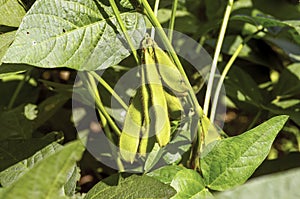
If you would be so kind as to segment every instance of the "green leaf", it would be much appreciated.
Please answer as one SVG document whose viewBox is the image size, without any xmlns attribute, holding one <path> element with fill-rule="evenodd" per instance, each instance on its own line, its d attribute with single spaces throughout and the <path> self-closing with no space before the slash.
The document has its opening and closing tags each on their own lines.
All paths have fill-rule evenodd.
<svg viewBox="0 0 300 199">
<path fill-rule="evenodd" d="M 251 199 L 253 198 L 258 199 L 270 198 L 275 199 L 279 199 L 286 198 L 293 199 L 300 198 L 299 188 L 300 180 L 300 168 L 294 169 L 288 171 L 265 176 L 253 179 L 247 183 L 232 190 L 221 193 L 216 195 L 216 199 L 230 199 L 234 198 Z"/>
<path fill-rule="evenodd" d="M 11 139 L 20 139 L 25 140 L 31 138 L 33 131 L 42 125 L 58 111 L 65 103 L 69 98 L 68 96 L 58 94 L 48 98 L 42 102 L 38 106 L 38 110 L 39 114 L 38 117 L 33 120 L 29 120 L 26 115 L 25 111 L 26 111 L 25 105 L 17 106 L 19 107 L 9 110 L 0 112 L 0 128 L 1 132 L 0 136 L 0 140 Z"/>
<path fill-rule="evenodd" d="M 271 15 L 277 17 L 281 19 L 298 19 L 299 17 L 300 9 L 299 2 L 295 1 L 279 1 L 275 4 L 273 0 L 263 0 L 265 1 L 257 0 L 252 0 L 254 6 L 262 11 Z"/>
<path fill-rule="evenodd" d="M 226 94 L 227 94 L 234 103 L 239 107 L 252 111 L 257 109 L 253 109 L 254 107 L 259 108 L 263 101 L 263 99 L 262 95 L 258 86 L 252 77 L 247 73 L 238 67 L 233 67 L 229 72 L 228 77 L 225 81 Z"/>
<path fill-rule="evenodd" d="M 38 110 L 39 114 L 37 118 L 35 119 L 34 123 L 34 127 L 35 129 L 41 126 L 42 125 L 56 113 L 67 101 L 70 97 L 62 94 L 57 94 L 55 95 L 50 97 L 45 100 L 38 105 Z"/>
<path fill-rule="evenodd" d="M 24 109 L 24 105 L 22 105 L 18 107 L 7 111 L 1 111 L 0 114 L 0 130 L 1 128 L 0 140 L 11 139 L 27 139 L 31 138 L 33 130 L 33 122 L 27 119 L 23 113 Z"/>
<path fill-rule="evenodd" d="M 277 97 L 288 96 L 294 96 L 300 94 L 300 63 L 294 63 L 285 68 L 281 74 L 278 82 L 274 87 L 274 91 Z"/>
<path fill-rule="evenodd" d="M 282 128 L 289 117 L 284 115 L 275 117 L 252 129 L 241 135 L 217 141 L 207 146 L 200 161 L 201 169 L 207 187 L 213 190 L 217 190 L 219 191 L 227 189 L 243 183 L 247 180 L 267 156 L 271 147 L 273 141 L 278 133 Z"/>
<path fill-rule="evenodd" d="M 5 188 L 0 194 L 0 198 L 10 199 L 20 198 L 29 199 L 33 197 L 38 198 L 66 198 L 62 191 L 63 187 L 68 180 L 72 174 L 76 165 L 76 161 L 80 159 L 82 154 L 84 150 L 84 147 L 80 141 L 75 141 L 63 147 L 64 148 L 44 159 L 37 164 L 31 169 L 10 186 Z"/>
<path fill-rule="evenodd" d="M 100 1 L 87 0 L 85 1 L 76 0 L 72 1 L 58 0 L 37 0 L 25 16 L 17 32 L 15 40 L 8 50 L 2 61 L 6 63 L 25 63 L 39 67 L 48 68 L 67 67 L 78 70 L 91 70 L 104 69 L 118 63 L 130 54 L 126 45 L 123 36 L 116 34 L 121 31 L 111 8 Z M 121 17 L 136 48 L 138 48 L 145 32 L 145 23 L 142 15 L 131 10 L 121 13 Z"/>
<path fill-rule="evenodd" d="M 180 166 L 174 165 L 170 165 L 172 166 L 165 166 L 155 170 L 149 173 L 147 173 L 147 175 L 156 179 L 166 184 L 170 184 L 175 176 L 178 172 L 184 169 L 185 168 Z"/>
<path fill-rule="evenodd" d="M 186 199 L 194 197 L 196 198 L 195 194 L 199 197 L 204 195 L 208 192 L 209 192 L 205 187 L 204 181 L 202 177 L 196 171 L 189 169 L 183 169 L 177 173 L 171 183 L 171 186 L 177 191 L 176 195 L 171 198 L 174 199 Z"/>
<path fill-rule="evenodd" d="M 287 56 L 293 61 L 295 62 L 299 62 L 300 60 L 300 46 L 299 48 L 300 40 L 300 34 L 297 34 L 298 38 L 297 39 L 295 35 L 294 39 L 292 39 L 287 35 L 274 36 L 268 35 L 263 38 L 266 42 L 277 48 L 280 48 L 284 53 Z M 294 36 L 292 33 L 292 37 Z M 298 42 L 295 41 L 299 40 L 298 41 Z"/>
<path fill-rule="evenodd" d="M 282 21 L 266 15 L 260 14 L 261 15 L 254 16 L 240 15 L 236 15 L 231 18 L 233 20 L 240 20 L 244 22 L 246 22 L 255 26 L 258 28 L 261 26 L 267 29 L 270 36 L 274 35 L 278 35 L 283 32 L 287 32 L 293 39 L 295 42 L 299 44 L 300 42 L 299 26 L 299 22 L 295 24 L 295 21 Z M 284 41 L 278 42 L 276 42 L 277 39 L 282 40 L 279 38 L 266 38 L 267 40 L 276 41 L 274 42 L 280 45 L 284 45 Z M 287 46 L 287 48 L 291 48 L 289 47 Z"/>
<path fill-rule="evenodd" d="M 22 19 L 26 12 L 25 11 L 23 7 L 18 0 L 0 0 L 0 25 L 18 27 L 21 22 Z"/>
<path fill-rule="evenodd" d="M 42 141 L 44 144 L 46 140 L 37 139 L 33 140 L 33 139 L 23 143 L 10 142 L 10 147 L 13 147 L 13 143 L 15 148 L 20 149 L 17 151 L 5 151 L 4 155 L 8 154 L 9 152 L 10 158 L 14 158 L 19 160 L 20 161 L 16 164 L 8 168 L 0 173 L 0 180 L 1 184 L 3 187 L 7 187 L 12 184 L 16 181 L 23 175 L 30 170 L 33 166 L 47 157 L 53 154 L 57 151 L 62 148 L 61 145 L 60 145 L 55 142 L 52 143 L 40 150 L 30 157 L 26 159 L 20 159 L 21 155 L 25 156 L 25 153 L 32 153 L 34 149 L 38 149 L 37 148 L 29 145 L 41 145 Z M 24 147 L 30 147 L 29 150 Z M 21 154 L 17 154 L 18 151 Z"/>
<path fill-rule="evenodd" d="M 77 183 L 80 178 L 80 170 L 78 166 L 77 168 L 76 164 L 73 168 L 73 171 L 69 172 L 68 177 L 68 179 L 64 186 L 64 191 L 67 196 L 71 196 L 70 197 L 75 195 L 76 187 L 77 187 Z"/>
<path fill-rule="evenodd" d="M 260 25 L 266 28 L 279 27 L 283 27 L 288 25 L 279 20 L 269 16 L 265 16 L 261 14 L 260 16 L 256 16 L 240 15 L 236 15 L 231 17 L 231 20 L 238 20 L 242 21 L 247 22 L 254 25 L 258 27 Z"/>
<path fill-rule="evenodd" d="M 123 180 L 121 180 L 117 186 L 108 186 L 108 184 L 101 182 L 94 186 L 86 195 L 85 199 L 96 198 L 116 199 L 121 198 L 169 198 L 175 194 L 175 190 L 171 187 L 151 177 L 145 175 L 143 176 L 133 175 Z"/>
<path fill-rule="evenodd" d="M 213 1 L 205 0 L 206 11 L 206 15 L 209 20 L 217 19 L 221 19 L 223 17 L 224 13 L 227 3 L 227 1 L 225 0 Z"/>
<path fill-rule="evenodd" d="M 299 103 L 294 105 L 288 108 L 284 108 L 280 107 L 277 103 L 272 103 L 274 104 L 268 104 L 263 106 L 264 109 L 269 111 L 274 114 L 278 115 L 283 114 L 285 114 L 291 117 L 289 118 L 294 121 L 297 125 L 300 125 L 300 105 Z"/>
<path fill-rule="evenodd" d="M 282 108 L 283 109 L 287 109 L 300 104 L 300 99 L 290 99 L 286 100 L 279 101 L 275 100 L 274 102 L 271 102 L 278 107 Z"/>
<path fill-rule="evenodd" d="M 0 160 L 1 162 L 0 167 L 0 171 L 1 171 L 16 163 L 28 158 L 34 154 L 39 150 L 51 143 L 62 138 L 62 134 L 61 136 L 60 133 L 55 132 L 51 133 L 50 133 L 45 136 L 41 138 L 33 138 L 26 140 L 9 140 L 1 141 L 0 144 Z M 2 183 L 2 179 L 1 181 L 1 185 Z"/>
<path fill-rule="evenodd" d="M 194 15 L 189 12 L 185 10 L 178 10 L 177 8 L 176 15 L 176 21 L 174 29 L 180 32 L 189 33 L 197 33 L 197 26 L 199 26 L 199 21 Z M 168 24 L 171 17 L 171 13 L 172 11 L 171 9 L 167 9 L 163 8 L 158 10 L 158 14 L 157 17 L 159 21 L 164 27 L 168 27 Z"/>
<path fill-rule="evenodd" d="M 6 52 L 9 46 L 13 41 L 16 33 L 16 31 L 10 31 L 12 32 L 8 32 L 6 33 L 0 34 L 0 65 L 2 64 L 1 60 L 4 55 Z"/>
</svg>

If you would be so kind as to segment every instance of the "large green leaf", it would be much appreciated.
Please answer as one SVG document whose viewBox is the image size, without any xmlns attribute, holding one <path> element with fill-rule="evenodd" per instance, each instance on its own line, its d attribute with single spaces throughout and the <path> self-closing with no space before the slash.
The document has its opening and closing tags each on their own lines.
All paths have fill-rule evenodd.
<svg viewBox="0 0 300 199">
<path fill-rule="evenodd" d="M 299 186 L 300 182 L 300 168 L 278 173 L 275 174 L 253 179 L 244 185 L 238 187 L 232 190 L 221 193 L 215 196 L 218 199 L 230 199 L 234 198 L 247 199 L 266 199 L 264 198 L 280 199 L 284 198 L 291 199 L 296 199 L 300 198 Z"/>
<path fill-rule="evenodd" d="M 250 177 L 255 170 L 262 162 L 268 154 L 273 141 L 278 133 L 282 128 L 288 118 L 287 116 L 277 116 L 252 129 L 241 135 L 217 141 L 207 146 L 206 150 L 203 152 L 203 156 L 200 161 L 201 168 L 205 182 L 207 187 L 213 190 L 219 190 L 219 191 L 227 189 L 243 183 Z"/>
<path fill-rule="evenodd" d="M 62 137 L 59 133 L 55 132 L 51 133 L 50 133 L 45 136 L 41 138 L 33 138 L 26 140 L 9 140 L 1 141 L 0 144 L 0 158 L 1 162 L 0 167 L 0 171 L 1 171 L 16 163 L 28 158 L 44 147 Z M 0 175 L 0 181 L 3 186 L 5 186 L 4 185 L 2 177 L 3 172 Z M 23 166 L 26 167 L 25 165 L 30 164 L 30 160 L 26 162 L 25 161 Z M 43 151 L 40 152 L 43 154 Z M 51 145 L 48 146 L 51 147 Z"/>
<path fill-rule="evenodd" d="M 176 195 L 171 198 L 173 199 L 180 199 L 201 198 L 205 198 L 212 195 L 205 187 L 204 181 L 202 177 L 196 171 L 189 169 L 186 169 L 179 171 L 175 176 L 171 183 L 171 186 L 177 191 Z"/>
<path fill-rule="evenodd" d="M 25 198 L 31 199 L 32 197 L 37 198 L 66 198 L 64 193 L 61 191 L 74 171 L 74 167 L 76 166 L 76 162 L 80 159 L 82 154 L 84 150 L 84 147 L 80 141 L 76 141 L 67 145 L 62 149 L 44 159 L 34 166 L 27 172 L 22 176 L 11 186 L 6 187 L 0 194 L 0 198 L 6 199 Z"/>
<path fill-rule="evenodd" d="M 179 166 L 175 165 L 171 165 L 169 166 L 165 166 L 155 170 L 147 174 L 147 175 L 157 179 L 158 180 L 166 184 L 170 184 L 175 176 L 178 172 L 184 169 L 184 167 Z"/>
<path fill-rule="evenodd" d="M 3 187 L 7 187 L 12 184 L 16 181 L 23 175 L 30 170 L 33 166 L 47 157 L 53 154 L 62 148 L 60 144 L 59 146 L 55 141 L 44 148 L 40 150 L 30 157 L 26 159 L 21 161 L 21 160 L 16 164 L 6 169 L 0 173 L 0 180 L 1 184 Z M 30 151 L 25 148 L 26 147 L 30 146 L 27 141 L 26 144 L 20 144 L 20 142 L 18 146 L 16 142 L 15 148 L 19 149 L 19 151 L 19 153 L 24 153 L 24 152 L 20 150 L 25 149 L 25 151 L 29 152 Z M 11 158 L 19 158 L 20 156 L 14 154 L 14 150 L 11 155 Z M 34 140 L 30 140 L 32 145 L 42 145 L 37 142 L 34 142 Z M 43 139 L 38 141 L 43 142 Z M 31 151 L 33 147 L 31 147 Z"/>
<path fill-rule="evenodd" d="M 204 185 L 203 178 L 197 172 L 186 168 L 181 166 L 173 165 L 171 166 L 166 166 L 153 171 L 147 174 L 147 175 L 152 177 L 166 184 L 170 184 L 177 192 L 178 193 L 171 198 L 180 198 L 184 199 L 193 198 L 195 199 L 200 198 L 205 198 L 213 195 L 205 187 L 205 183 Z"/>
<path fill-rule="evenodd" d="M 20 3 L 22 1 L 16 0 L 0 0 L 0 25 L 18 27 L 22 19 L 26 12 L 25 11 L 23 7 Z"/>
<path fill-rule="evenodd" d="M 143 176 L 133 175 L 127 178 L 119 180 L 118 185 L 111 185 L 101 182 L 94 186 L 86 195 L 85 199 L 98 198 L 113 199 L 124 198 L 169 198 L 175 194 L 175 190 L 171 187 L 151 177 L 145 175 Z"/>
<path fill-rule="evenodd" d="M 17 32 L 15 40 L 8 50 L 2 61 L 8 63 L 25 63 L 36 66 L 48 68 L 63 67 L 67 67 L 79 70 L 89 70 L 104 69 L 116 64 L 129 55 L 128 48 L 122 34 L 118 35 L 116 33 L 121 31 L 110 7 L 99 1 L 87 0 L 83 1 L 79 0 L 65 1 L 67 0 L 37 0 L 25 16 Z M 145 33 L 145 25 L 144 20 L 141 14 L 123 8 L 124 12 L 121 13 L 121 17 L 137 49 Z"/>
</svg>

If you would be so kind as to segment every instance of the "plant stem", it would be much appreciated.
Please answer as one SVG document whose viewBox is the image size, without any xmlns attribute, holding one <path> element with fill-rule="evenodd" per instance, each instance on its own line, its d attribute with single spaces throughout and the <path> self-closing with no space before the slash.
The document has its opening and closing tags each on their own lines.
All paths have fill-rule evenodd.
<svg viewBox="0 0 300 199">
<path fill-rule="evenodd" d="M 139 66 L 139 60 L 136 49 L 135 48 L 130 37 L 129 38 L 128 32 L 125 25 L 124 24 L 117 6 L 114 0 L 109 0 L 111 6 L 118 22 L 125 37 L 132 52 L 134 56 L 136 62 Z"/>
<path fill-rule="evenodd" d="M 214 94 L 213 102 L 212 104 L 210 118 L 211 122 L 213 122 L 215 118 L 216 114 L 217 105 L 221 89 L 224 81 L 228 72 L 242 49 L 245 45 L 251 38 L 262 30 L 263 29 L 259 29 L 259 30 L 250 35 L 245 38 L 243 42 L 239 45 L 237 49 L 232 56 L 226 65 L 218 82 L 215 93 Z"/>
<path fill-rule="evenodd" d="M 109 85 L 110 84 L 107 84 L 105 80 L 94 71 L 91 71 L 90 73 L 94 78 L 98 80 L 101 85 L 118 101 L 121 106 L 127 111 L 128 107 L 126 104 L 120 97 Z"/>
<path fill-rule="evenodd" d="M 89 72 L 88 74 L 89 84 L 91 85 L 90 92 L 93 96 L 95 100 L 97 106 L 103 114 L 112 128 L 119 137 L 121 134 L 120 130 L 119 129 L 115 123 L 107 112 L 101 100 L 100 95 L 99 95 L 97 86 L 93 77 Z"/>
<path fill-rule="evenodd" d="M 115 142 L 114 141 L 112 134 L 113 135 L 111 132 L 107 123 L 107 121 L 105 117 L 102 112 L 98 109 L 98 111 L 100 118 L 102 124 L 104 128 L 105 134 L 111 142 Z M 113 153 L 111 154 L 117 158 L 116 163 L 120 172 L 124 171 L 124 167 L 121 160 L 120 161 L 120 156 L 118 155 L 114 149 L 114 147 L 110 147 L 112 152 Z M 111 145 L 111 143 L 108 144 Z"/>
<path fill-rule="evenodd" d="M 170 42 L 172 43 L 173 32 L 175 21 L 176 12 L 177 8 L 178 0 L 174 0 L 173 2 L 172 9 L 171 17 L 169 25 L 168 37 Z"/>
<path fill-rule="evenodd" d="M 116 141 L 114 141 L 114 137 L 113 135 L 109 128 L 106 116 L 104 115 L 107 113 L 100 111 L 102 110 L 98 109 L 97 108 L 101 122 L 104 129 L 105 134 L 109 140 L 113 143 Z M 88 80 L 89 78 L 88 87 L 89 91 L 94 95 L 96 101 L 98 101 L 98 103 L 102 104 L 99 93 L 97 87 L 93 78 L 89 73 L 88 75 Z M 120 157 L 116 152 L 113 147 L 110 147 L 112 152 L 112 155 L 116 157 L 116 163 L 118 167 L 119 171 L 124 171 L 124 167 L 121 160 L 120 161 Z M 111 143 L 108 144 L 111 145 Z"/>
<path fill-rule="evenodd" d="M 200 163 L 199 159 L 201 154 L 201 152 L 203 148 L 203 140 L 205 139 L 204 135 L 205 137 L 203 130 L 202 131 L 202 126 L 200 122 L 198 122 L 197 127 L 197 138 L 196 140 L 197 144 L 195 145 L 196 149 L 194 152 L 195 154 L 193 156 L 194 159 L 192 160 L 194 165 L 194 170 L 198 170 L 200 167 Z"/>
<path fill-rule="evenodd" d="M 223 42 L 229 19 L 229 18 L 233 4 L 233 0 L 228 0 L 228 1 L 221 28 L 218 39 L 216 49 L 214 55 L 211 69 L 209 78 L 206 92 L 205 97 L 204 105 L 203 110 L 205 115 L 208 115 L 208 111 L 210 102 L 211 95 L 213 84 L 214 79 L 217 66 L 218 59 L 221 51 L 221 49 Z"/>
<path fill-rule="evenodd" d="M 156 29 L 161 38 L 163 43 L 167 49 L 169 54 L 172 58 L 178 68 L 178 69 L 183 77 L 185 84 L 188 85 L 189 89 L 188 93 L 192 100 L 194 106 L 196 110 L 195 110 L 197 114 L 198 114 L 201 116 L 203 111 L 198 102 L 190 83 L 187 76 L 175 51 L 170 42 L 161 25 L 155 16 L 150 6 L 147 1 L 148 0 L 139 0 L 140 2 L 144 7 L 146 11 L 148 17 L 154 27 L 156 27 Z"/>
<path fill-rule="evenodd" d="M 196 165 L 195 169 L 198 169 L 199 167 L 198 161 L 197 161 L 199 157 L 200 156 L 199 151 L 201 151 L 202 143 L 202 139 L 200 139 L 204 136 L 202 130 L 200 130 L 201 124 L 200 122 L 203 115 L 203 111 L 199 104 L 195 94 L 192 88 L 187 76 L 175 51 L 163 29 L 161 25 L 155 16 L 150 6 L 146 0 L 140 0 L 138 1 L 142 4 L 146 11 L 147 16 L 152 24 L 157 29 L 158 33 L 161 38 L 164 45 L 167 49 L 169 54 L 183 77 L 185 83 L 188 87 L 189 88 L 188 93 L 189 98 L 190 96 L 191 102 L 192 104 L 195 109 L 196 114 L 199 116 L 200 120 L 197 125 L 198 129 L 197 133 L 199 141 L 197 142 L 201 143 L 200 146 L 195 146 L 197 147 L 196 154 L 191 155 L 195 158 L 191 161 L 196 163 Z"/>
<path fill-rule="evenodd" d="M 219 81 L 215 92 L 214 95 L 211 111 L 210 118 L 211 121 L 213 122 L 215 118 L 216 110 L 219 97 L 219 96 L 221 89 L 222 85 L 227 74 L 233 63 L 244 46 L 243 42 L 242 44 L 240 44 L 235 52 L 227 63 L 223 71 Z"/>
<path fill-rule="evenodd" d="M 24 75 L 23 81 L 22 79 L 17 86 L 17 87 L 12 96 L 9 102 L 8 106 L 8 110 L 13 108 L 13 106 L 25 82 L 29 80 L 31 71 L 31 69 L 27 71 L 26 72 Z"/>
<path fill-rule="evenodd" d="M 154 16 L 157 17 L 157 16 L 159 5 L 160 0 L 155 0 L 154 11 Z M 154 41 L 155 33 L 155 29 L 156 28 L 152 27 L 151 33 L 151 37 Z"/>
</svg>

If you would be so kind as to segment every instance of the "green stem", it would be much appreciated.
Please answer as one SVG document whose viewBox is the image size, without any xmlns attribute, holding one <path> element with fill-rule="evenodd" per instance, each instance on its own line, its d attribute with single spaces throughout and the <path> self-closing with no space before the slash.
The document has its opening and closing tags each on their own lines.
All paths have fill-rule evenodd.
<svg viewBox="0 0 300 199">
<path fill-rule="evenodd" d="M 255 125 L 262 113 L 262 110 L 258 111 L 258 112 L 255 116 L 250 125 L 248 126 L 247 131 L 251 129 L 251 127 L 252 129 L 254 125 Z"/>
<path fill-rule="evenodd" d="M 109 0 L 111 6 L 118 22 L 125 37 L 134 56 L 136 62 L 139 66 L 139 59 L 135 48 L 129 35 L 128 34 L 127 30 L 121 18 L 121 16 L 117 6 L 114 0 Z"/>
<path fill-rule="evenodd" d="M 22 79 L 17 86 L 17 87 L 10 100 L 8 105 L 8 109 L 12 109 L 15 102 L 25 82 L 29 80 L 30 76 L 31 70 L 28 70 L 24 75 L 23 81 Z"/>
<path fill-rule="evenodd" d="M 154 10 L 153 13 L 154 11 L 154 16 L 157 17 L 157 16 L 159 5 L 160 0 L 155 0 Z M 155 33 L 155 29 L 156 28 L 152 27 L 151 33 L 151 37 L 154 41 Z"/>
<path fill-rule="evenodd" d="M 219 97 L 222 86 L 225 79 L 231 67 L 241 51 L 245 45 L 251 38 L 262 30 L 263 29 L 259 29 L 259 30 L 250 35 L 245 38 L 243 42 L 239 45 L 237 49 L 232 56 L 226 65 L 218 82 L 214 96 L 211 111 L 210 117 L 210 121 L 213 122 L 215 118 L 216 114 L 216 110 Z"/>
<path fill-rule="evenodd" d="M 202 129 L 202 126 L 200 122 L 198 122 L 197 127 L 197 145 L 194 147 L 196 147 L 195 154 L 192 156 L 194 157 L 193 162 L 194 166 L 194 170 L 198 170 L 200 167 L 200 163 L 199 159 L 201 154 L 201 152 L 203 148 L 204 133 Z"/>
<path fill-rule="evenodd" d="M 114 143 L 114 141 L 113 134 L 111 132 L 107 123 L 107 121 L 103 113 L 98 109 L 99 114 L 101 122 L 104 128 L 105 134 L 112 143 Z M 110 147 L 112 152 L 112 155 L 115 157 L 117 157 L 116 163 L 120 172 L 124 171 L 124 167 L 120 158 L 120 154 L 119 156 L 114 149 L 114 147 Z M 108 144 L 111 145 L 111 143 Z"/>
<path fill-rule="evenodd" d="M 209 78 L 206 92 L 205 97 L 204 105 L 203 110 L 205 115 L 208 115 L 208 111 L 211 97 L 211 95 L 213 84 L 214 79 L 217 66 L 218 59 L 221 51 L 221 49 L 223 42 L 229 19 L 229 18 L 233 4 L 233 0 L 228 0 L 228 2 L 224 16 L 224 17 L 219 35 L 216 48 L 214 55 L 211 69 Z"/>
<path fill-rule="evenodd" d="M 189 90 L 188 92 L 190 97 L 191 97 L 193 104 L 196 109 L 195 112 L 201 116 L 203 111 L 198 102 L 190 83 L 181 63 L 173 47 L 170 42 L 161 25 L 155 16 L 150 6 L 147 1 L 148 0 L 139 0 L 139 1 L 144 7 L 146 11 L 147 15 L 147 16 L 154 27 L 156 27 L 156 29 L 161 38 L 163 43 L 167 49 L 169 54 L 172 58 L 178 68 L 178 69 L 183 77 L 185 82 L 185 84 L 189 86 Z"/>
<path fill-rule="evenodd" d="M 128 107 L 126 104 L 120 97 L 109 85 L 110 84 L 107 84 L 105 80 L 95 72 L 93 71 L 90 72 L 90 73 L 94 78 L 98 80 L 101 85 L 118 101 L 121 106 L 127 111 Z"/>
<path fill-rule="evenodd" d="M 97 109 L 98 111 L 101 122 L 104 129 L 105 134 L 109 140 L 113 143 L 116 141 L 114 141 L 114 137 L 113 135 L 109 128 L 109 126 L 107 120 L 105 116 L 105 113 L 101 112 L 101 110 Z M 88 87 L 91 93 L 98 99 L 95 100 L 101 101 L 100 96 L 96 85 L 94 79 L 90 76 L 88 75 L 89 80 L 88 85 Z M 112 155 L 116 157 L 117 157 L 116 163 L 117 163 L 119 171 L 124 171 L 124 167 L 121 160 L 120 161 L 120 157 L 116 152 L 113 147 L 110 147 L 113 154 Z M 101 103 L 103 102 L 99 102 Z M 110 146 L 110 143 L 109 144 Z"/>
<path fill-rule="evenodd" d="M 161 38 L 164 45 L 167 49 L 169 54 L 172 58 L 175 63 L 175 64 L 183 77 L 185 84 L 189 86 L 188 94 L 191 100 L 193 107 L 195 107 L 195 111 L 198 116 L 199 116 L 200 120 L 199 122 L 198 120 L 198 127 L 202 125 L 200 123 L 200 122 L 203 115 L 203 111 L 199 104 L 195 94 L 192 88 L 187 76 L 181 63 L 175 51 L 163 29 L 161 25 L 155 16 L 150 6 L 147 1 L 148 0 L 139 0 L 139 1 L 143 6 L 146 11 L 147 16 L 150 21 L 155 28 L 156 26 L 156 29 L 158 33 Z M 197 162 L 199 155 L 197 154 L 193 154 L 195 155 L 193 160 L 191 161 L 194 162 L 198 165 Z M 203 135 L 202 134 L 203 132 L 198 128 L 198 139 L 201 139 Z M 196 151 L 200 151 L 202 149 L 201 148 L 196 150 Z M 200 146 L 197 147 L 201 147 L 202 143 Z M 198 166 L 195 168 L 198 169 Z"/>
<path fill-rule="evenodd" d="M 173 32 L 175 21 L 176 12 L 177 8 L 178 0 L 174 0 L 173 2 L 172 9 L 171 17 L 169 25 L 168 37 L 170 42 L 172 43 Z"/>
<path fill-rule="evenodd" d="M 225 67 L 223 71 L 219 81 L 215 92 L 214 95 L 211 111 L 210 117 L 210 121 L 213 122 L 215 118 L 216 110 L 219 97 L 219 96 L 221 89 L 223 83 L 227 74 L 233 63 L 237 57 L 244 46 L 244 44 L 243 43 L 239 45 L 237 49 L 228 62 Z"/>
<path fill-rule="evenodd" d="M 121 134 L 120 130 L 119 129 L 115 123 L 107 112 L 101 100 L 96 83 L 93 77 L 90 73 L 86 74 L 88 75 L 89 83 L 92 86 L 89 89 L 91 94 L 92 94 L 95 100 L 97 106 L 103 114 L 112 128 L 119 137 Z"/>
</svg>

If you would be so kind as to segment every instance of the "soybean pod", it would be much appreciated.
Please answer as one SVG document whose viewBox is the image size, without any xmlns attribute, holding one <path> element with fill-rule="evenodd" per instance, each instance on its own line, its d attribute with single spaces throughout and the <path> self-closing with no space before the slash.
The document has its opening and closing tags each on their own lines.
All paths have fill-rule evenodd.
<svg viewBox="0 0 300 199">
<path fill-rule="evenodd" d="M 160 48 L 158 46 L 155 42 L 152 47 L 155 49 L 155 57 L 157 65 L 158 70 L 162 80 L 168 89 L 169 89 L 177 95 L 183 95 L 183 96 L 187 95 L 188 91 L 188 87 L 185 83 L 183 77 L 175 65 L 167 54 Z"/>
<path fill-rule="evenodd" d="M 146 77 L 150 92 L 151 104 L 151 108 L 149 112 L 150 120 L 150 132 L 155 132 L 157 142 L 161 146 L 167 145 L 170 140 L 170 123 L 168 115 L 168 109 L 160 76 L 157 69 L 156 64 L 154 42 L 150 37 L 146 36 L 143 42 L 143 55 L 146 71 Z"/>
<path fill-rule="evenodd" d="M 144 116 L 142 128 L 141 138 L 139 148 L 139 152 L 141 156 L 145 156 L 147 152 L 151 150 L 154 145 L 155 141 L 156 140 L 152 138 L 154 137 L 150 135 L 150 126 L 149 107 L 150 98 L 149 93 L 150 95 L 149 87 L 146 83 L 146 71 L 144 66 L 142 66 L 140 71 L 141 75 L 141 81 L 142 83 L 141 88 L 141 92 L 142 96 L 141 99 L 143 106 L 143 116 Z"/>
<path fill-rule="evenodd" d="M 121 156 L 125 161 L 133 163 L 138 149 L 140 138 L 140 134 L 142 126 L 143 117 L 142 113 L 141 94 L 141 90 L 139 89 L 138 88 L 137 92 L 133 98 L 131 103 L 128 108 L 128 111 L 126 115 L 124 124 L 122 132 L 120 136 L 119 142 L 120 152 Z"/>
</svg>

